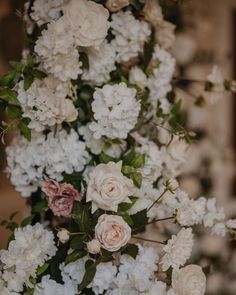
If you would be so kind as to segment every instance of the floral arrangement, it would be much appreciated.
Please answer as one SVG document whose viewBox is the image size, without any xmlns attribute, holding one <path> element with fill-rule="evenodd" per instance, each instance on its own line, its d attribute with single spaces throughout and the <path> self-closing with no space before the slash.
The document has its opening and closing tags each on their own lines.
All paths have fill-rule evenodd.
<svg viewBox="0 0 236 295">
<path fill-rule="evenodd" d="M 185 128 L 185 115 L 181 108 L 181 100 L 175 95 L 175 86 L 182 81 L 175 73 L 175 60 L 171 53 L 171 47 L 175 38 L 174 25 L 165 19 L 165 10 L 162 1 L 151 0 L 145 1 L 111 0 L 103 1 L 75 0 L 35 0 L 26 3 L 24 18 L 29 48 L 23 52 L 22 62 L 11 62 L 12 70 L 0 80 L 0 104 L 8 112 L 9 122 L 2 122 L 2 140 L 8 130 L 19 129 L 7 149 L 7 171 L 13 184 L 33 209 L 20 226 L 14 222 L 15 213 L 7 220 L 1 220 L 0 224 L 12 230 L 7 250 L 0 250 L 0 294 L 54 295 L 98 294 L 117 295 L 127 294 L 160 295 L 201 295 L 205 293 L 207 279 L 200 265 L 188 264 L 194 245 L 194 225 L 202 225 L 213 234 L 224 236 L 228 232 L 234 239 L 236 235 L 236 220 L 226 220 L 223 208 L 217 207 L 215 198 L 204 198 L 192 199 L 179 187 L 178 180 L 188 156 L 188 146 L 195 138 L 195 134 Z M 235 82 L 224 79 L 217 67 L 203 82 L 203 94 L 196 99 L 196 105 L 215 102 L 226 91 L 235 91 Z M 155 232 L 158 238 L 148 239 L 144 234 L 153 224 L 157 225 Z M 146 246 L 144 241 L 152 243 L 154 247 Z"/>
</svg>

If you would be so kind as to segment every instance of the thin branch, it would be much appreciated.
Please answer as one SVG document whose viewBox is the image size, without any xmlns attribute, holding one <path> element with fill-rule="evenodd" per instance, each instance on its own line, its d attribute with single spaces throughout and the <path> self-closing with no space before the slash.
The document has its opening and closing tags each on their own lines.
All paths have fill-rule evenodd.
<svg viewBox="0 0 236 295">
<path fill-rule="evenodd" d="M 167 191 L 169 191 L 169 190 L 167 187 L 163 192 L 157 199 L 158 200 L 155 200 L 152 204 L 147 210 L 148 213 L 158 201 L 159 202 L 163 196 L 164 196 Z"/>
<path fill-rule="evenodd" d="M 147 223 L 147 225 L 159 222 L 173 219 L 175 218 L 172 216 L 170 217 L 159 219 L 155 219 Z"/>
<path fill-rule="evenodd" d="M 143 237 L 133 236 L 132 238 L 145 241 L 159 244 L 165 245 L 165 243 L 163 242 L 154 240 L 142 238 Z"/>
</svg>

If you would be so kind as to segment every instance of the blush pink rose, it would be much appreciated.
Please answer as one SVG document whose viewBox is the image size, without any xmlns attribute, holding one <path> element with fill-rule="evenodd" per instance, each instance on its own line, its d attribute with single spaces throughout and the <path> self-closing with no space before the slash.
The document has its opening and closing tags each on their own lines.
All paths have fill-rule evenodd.
<svg viewBox="0 0 236 295">
<path fill-rule="evenodd" d="M 49 197 L 53 197 L 57 196 L 61 194 L 61 188 L 60 184 L 56 181 L 52 179 L 47 179 L 43 182 L 41 190 Z"/>
<path fill-rule="evenodd" d="M 59 187 L 61 187 L 61 191 L 60 195 L 64 197 L 69 197 L 74 199 L 75 200 L 79 200 L 79 195 L 78 191 L 70 184 L 64 183 Z"/>
<path fill-rule="evenodd" d="M 67 217 L 71 217 L 71 214 L 73 206 L 74 199 L 69 197 L 66 197 L 58 196 L 51 199 L 49 199 L 48 205 L 51 210 L 53 211 L 54 215 L 59 216 Z"/>
</svg>

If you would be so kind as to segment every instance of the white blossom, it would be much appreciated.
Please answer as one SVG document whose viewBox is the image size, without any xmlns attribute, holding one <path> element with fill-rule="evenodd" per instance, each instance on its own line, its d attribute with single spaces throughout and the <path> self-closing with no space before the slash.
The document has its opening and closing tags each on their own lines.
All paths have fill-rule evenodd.
<svg viewBox="0 0 236 295">
<path fill-rule="evenodd" d="M 68 281 L 67 283 L 63 284 L 59 284 L 55 281 L 51 279 L 50 279 L 49 275 L 47 275 L 42 278 L 41 282 L 37 284 L 34 293 L 36 295 L 74 295 L 78 294 L 76 286 L 71 283 L 73 282 Z"/>
<path fill-rule="evenodd" d="M 129 74 L 129 81 L 131 84 L 135 84 L 139 86 L 142 89 L 146 87 L 147 83 L 147 79 L 146 75 L 139 67 L 135 66 L 131 68 Z"/>
<path fill-rule="evenodd" d="M 204 226 L 207 227 L 212 227 L 217 223 L 222 221 L 225 219 L 225 215 L 223 207 L 218 209 L 216 206 L 216 198 L 211 198 L 207 200 L 206 207 L 206 213 L 204 217 Z"/>
<path fill-rule="evenodd" d="M 40 26 L 44 24 L 53 20 L 57 20 L 61 15 L 62 7 L 65 1 L 66 0 L 35 0 L 33 3 L 32 7 L 32 11 L 30 14 L 31 18 Z"/>
<path fill-rule="evenodd" d="M 116 53 L 114 47 L 110 44 L 105 41 L 104 41 L 99 47 L 87 49 L 86 54 L 87 52 L 89 63 L 89 69 L 85 69 L 82 75 L 82 79 L 87 82 L 91 84 L 102 85 L 100 84 L 106 83 L 109 79 L 110 81 L 110 73 L 116 68 L 115 65 Z"/>
<path fill-rule="evenodd" d="M 212 70 L 210 74 L 207 77 L 207 81 L 211 83 L 212 84 L 210 87 L 209 92 L 207 92 L 207 96 L 209 96 L 209 100 L 212 105 L 222 98 L 223 95 L 225 90 L 224 85 L 224 79 L 221 71 L 219 67 L 215 65 Z"/>
<path fill-rule="evenodd" d="M 163 250 L 165 253 L 161 261 L 163 271 L 164 271 L 168 270 L 171 265 L 174 269 L 180 268 L 178 267 L 183 266 L 190 257 L 192 251 L 193 243 L 193 238 L 192 229 L 190 228 L 182 228 L 178 233 L 177 235 L 172 235 L 172 237 L 168 242 L 163 248 Z"/>
<path fill-rule="evenodd" d="M 147 41 L 151 33 L 150 25 L 147 22 L 138 20 L 134 18 L 134 17 L 130 11 L 121 11 L 112 15 L 111 19 L 111 25 L 112 33 L 116 36 L 111 42 L 112 46 L 116 49 L 117 53 L 117 58 L 116 58 L 118 62 L 125 62 L 133 58 L 138 56 L 138 54 L 142 52 L 144 43 Z"/>
<path fill-rule="evenodd" d="M 7 164 L 8 162 L 7 170 L 10 175 L 12 184 L 15 186 L 17 191 L 21 192 L 22 196 L 29 197 L 33 191 L 34 193 L 40 185 L 43 179 L 45 173 L 49 177 L 58 181 L 63 180 L 62 173 L 64 172 L 70 174 L 74 171 L 78 172 L 83 170 L 85 165 L 89 162 L 90 158 L 89 154 L 85 149 L 85 144 L 79 140 L 78 134 L 72 129 L 68 134 L 65 130 L 60 130 L 54 134 L 54 132 L 51 132 L 46 136 L 40 133 L 32 133 L 32 138 L 29 143 L 23 136 L 16 136 L 6 150 L 7 154 Z"/>
<path fill-rule="evenodd" d="M 23 284 L 30 286 L 30 277 L 36 277 L 36 271 L 38 266 L 42 266 L 46 261 L 56 254 L 56 250 L 53 233 L 47 230 L 45 230 L 41 224 L 37 223 L 37 224 L 33 226 L 29 225 L 23 228 L 19 228 L 15 230 L 14 234 L 15 240 L 11 241 L 9 245 L 8 250 L 1 250 L 0 254 L 0 258 L 3 264 L 3 269 L 4 269 L 2 277 L 8 284 L 9 290 L 16 291 L 23 291 Z"/>
<path fill-rule="evenodd" d="M 94 118 L 97 122 L 92 122 L 89 127 L 94 133 L 94 137 L 98 139 L 104 135 L 112 139 L 118 138 L 125 139 L 130 131 L 134 128 L 139 114 L 140 108 L 140 103 L 135 98 L 136 94 L 136 90 L 133 88 L 128 88 L 124 82 L 118 84 L 112 85 L 106 85 L 102 88 L 97 88 L 93 95 L 94 99 L 92 103 L 92 109 L 94 113 Z"/>
<path fill-rule="evenodd" d="M 172 77 L 174 73 L 175 67 L 175 60 L 170 53 L 163 49 L 158 45 L 156 43 L 152 57 L 153 70 L 153 74 L 148 78 L 147 84 L 150 91 L 150 98 L 155 110 L 159 101 L 160 105 L 164 113 L 168 113 L 170 109 L 170 105 L 166 98 L 167 93 L 172 89 L 171 83 Z"/>
<path fill-rule="evenodd" d="M 74 121 L 77 117 L 78 113 L 73 104 L 72 100 L 66 98 L 69 89 L 67 84 L 63 83 L 56 79 L 52 75 L 42 80 L 35 80 L 31 86 L 26 92 L 24 89 L 24 84 L 22 80 L 18 85 L 18 98 L 20 102 L 23 112 L 23 116 L 31 119 L 28 127 L 37 131 L 41 131 L 47 127 L 62 123 L 64 121 L 69 122 Z"/>
<path fill-rule="evenodd" d="M 230 219 L 226 222 L 226 226 L 231 229 L 236 229 L 236 219 Z"/>
</svg>

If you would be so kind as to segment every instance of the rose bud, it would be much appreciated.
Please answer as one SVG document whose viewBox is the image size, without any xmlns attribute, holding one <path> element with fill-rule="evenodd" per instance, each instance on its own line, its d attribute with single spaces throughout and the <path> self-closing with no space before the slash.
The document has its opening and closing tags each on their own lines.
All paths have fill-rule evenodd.
<svg viewBox="0 0 236 295">
<path fill-rule="evenodd" d="M 100 252 L 101 246 L 100 242 L 98 240 L 94 239 L 90 241 L 87 244 L 87 249 L 89 253 L 94 254 L 98 254 Z"/>
<path fill-rule="evenodd" d="M 65 229 L 61 229 L 57 234 L 58 239 L 59 237 L 60 242 L 64 244 L 65 243 L 70 239 L 70 233 L 69 231 Z"/>
</svg>

